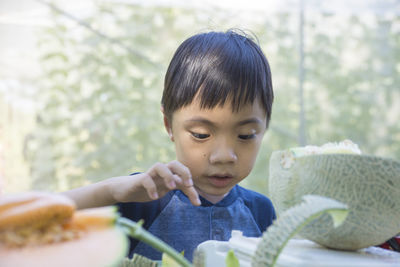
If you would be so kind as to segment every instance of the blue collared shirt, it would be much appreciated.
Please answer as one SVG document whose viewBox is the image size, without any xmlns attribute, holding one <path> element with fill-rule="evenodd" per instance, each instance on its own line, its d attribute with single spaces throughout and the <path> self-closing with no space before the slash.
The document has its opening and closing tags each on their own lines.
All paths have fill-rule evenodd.
<svg viewBox="0 0 400 267">
<path fill-rule="evenodd" d="M 183 194 L 180 190 L 171 191 L 162 198 L 154 201 L 143 203 L 120 203 L 118 204 L 121 215 L 135 221 L 142 219 L 145 221 L 144 228 L 154 235 L 160 238 L 179 252 L 184 251 L 184 255 L 188 260 L 192 261 L 194 251 L 199 244 L 208 240 L 214 240 L 227 241 L 231 236 L 231 230 L 241 230 L 245 236 L 252 237 L 259 237 L 273 221 L 276 217 L 274 209 L 270 200 L 263 195 L 236 185 L 229 193 L 226 197 L 219 202 L 214 204 L 201 197 L 201 207 L 193 206 L 187 196 Z M 144 243 L 131 240 L 131 247 L 130 256 L 136 253 L 154 260 L 161 260 L 161 253 Z"/>
</svg>

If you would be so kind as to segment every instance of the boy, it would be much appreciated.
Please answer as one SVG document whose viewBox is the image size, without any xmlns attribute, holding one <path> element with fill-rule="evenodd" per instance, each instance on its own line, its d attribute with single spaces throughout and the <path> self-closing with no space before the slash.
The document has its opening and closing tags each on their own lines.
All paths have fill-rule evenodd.
<svg viewBox="0 0 400 267">
<path fill-rule="evenodd" d="M 259 237 L 275 218 L 275 211 L 269 199 L 261 194 L 245 189 L 237 185 L 241 181 L 248 176 L 253 166 L 264 134 L 270 120 L 273 97 L 271 77 L 269 65 L 259 46 L 246 36 L 232 31 L 203 33 L 191 37 L 180 45 L 172 59 L 166 74 L 161 108 L 164 118 L 165 128 L 175 145 L 177 160 L 166 164 L 157 163 L 146 172 L 127 176 L 110 178 L 99 183 L 65 192 L 69 196 L 77 203 L 78 208 L 117 204 L 122 215 L 135 221 L 144 219 L 144 227 L 179 251 L 183 251 L 187 259 L 192 260 L 194 250 L 201 242 L 212 239 L 217 240 L 228 240 L 232 230 L 241 230 L 245 236 Z M 131 240 L 131 255 L 137 253 L 155 260 L 161 260 L 161 253 L 143 243 Z"/>
</svg>

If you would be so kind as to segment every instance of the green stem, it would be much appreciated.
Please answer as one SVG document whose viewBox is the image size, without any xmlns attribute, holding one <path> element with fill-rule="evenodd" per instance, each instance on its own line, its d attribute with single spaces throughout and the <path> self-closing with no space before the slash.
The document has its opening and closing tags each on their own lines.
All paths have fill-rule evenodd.
<svg viewBox="0 0 400 267">
<path fill-rule="evenodd" d="M 121 217 L 117 219 L 117 223 L 127 230 L 129 235 L 136 239 L 140 240 L 153 247 L 161 252 L 165 253 L 175 260 L 178 263 L 185 267 L 193 267 L 192 264 L 179 253 L 163 241 L 151 234 L 141 227 L 142 223 L 140 221 L 137 223 L 125 218 Z"/>
</svg>

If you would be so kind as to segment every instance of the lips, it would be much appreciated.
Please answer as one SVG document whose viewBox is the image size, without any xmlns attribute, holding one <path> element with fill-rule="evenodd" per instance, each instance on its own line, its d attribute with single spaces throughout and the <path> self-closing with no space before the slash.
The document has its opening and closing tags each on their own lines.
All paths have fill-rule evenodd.
<svg viewBox="0 0 400 267">
<path fill-rule="evenodd" d="M 230 184 L 233 179 L 233 176 L 229 174 L 214 174 L 207 176 L 208 179 L 211 184 L 216 187 L 225 187 Z"/>
</svg>

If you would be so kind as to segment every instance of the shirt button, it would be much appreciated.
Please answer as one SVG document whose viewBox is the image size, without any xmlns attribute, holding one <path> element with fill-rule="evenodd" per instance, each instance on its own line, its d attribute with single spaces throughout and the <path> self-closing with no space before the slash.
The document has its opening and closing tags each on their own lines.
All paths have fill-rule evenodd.
<svg viewBox="0 0 400 267">
<path fill-rule="evenodd" d="M 220 229 L 216 229 L 212 232 L 214 232 L 213 235 L 213 239 L 216 240 L 222 240 L 222 230 Z"/>
</svg>

